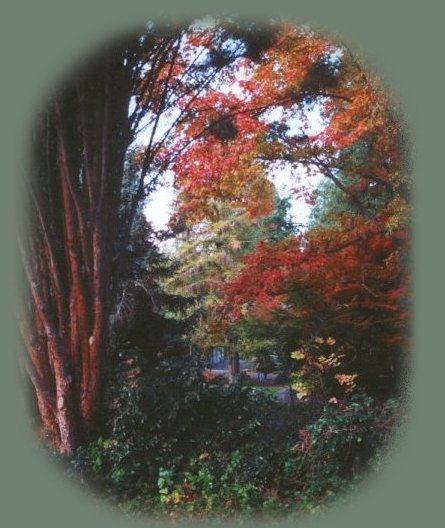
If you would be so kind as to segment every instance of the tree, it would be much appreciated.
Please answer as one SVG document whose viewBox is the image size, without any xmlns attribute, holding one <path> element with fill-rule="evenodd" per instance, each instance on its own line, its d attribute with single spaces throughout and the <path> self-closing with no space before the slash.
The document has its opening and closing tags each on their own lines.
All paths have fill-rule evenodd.
<svg viewBox="0 0 445 528">
<path fill-rule="evenodd" d="M 78 72 L 73 83 L 60 90 L 40 116 L 35 133 L 31 185 L 31 200 L 32 214 L 29 246 L 22 248 L 30 294 L 27 318 L 30 327 L 23 332 L 28 352 L 27 370 L 34 385 L 43 431 L 49 442 L 62 452 L 69 454 L 73 452 L 81 436 L 90 432 L 93 427 L 99 390 L 103 346 L 106 339 L 106 322 L 111 304 L 110 287 L 113 273 L 114 241 L 117 234 L 117 222 L 123 166 L 126 150 L 131 140 L 131 131 L 127 113 L 133 82 L 131 66 L 124 66 L 126 48 L 111 48 L 100 58 Z"/>
<path fill-rule="evenodd" d="M 238 42 L 223 64 L 211 60 L 211 52 L 216 53 L 229 35 L 222 27 L 211 32 L 196 25 L 188 28 L 169 26 L 158 28 L 151 24 L 144 35 L 120 41 L 107 47 L 86 63 L 55 93 L 40 115 L 34 131 L 30 186 L 31 213 L 29 235 L 21 243 L 21 251 L 30 295 L 24 306 L 21 322 L 26 351 L 26 369 L 34 387 L 43 437 L 61 453 L 72 454 L 78 445 L 94 433 L 100 399 L 101 376 L 117 277 L 119 273 L 121 248 L 127 245 L 138 204 L 173 159 L 165 157 L 165 148 L 174 128 L 191 118 L 190 107 L 196 95 L 206 90 L 222 69 L 229 66 L 239 54 L 242 43 Z M 148 140 L 140 150 L 137 181 L 132 198 L 120 218 L 122 181 L 127 150 L 142 127 L 148 131 Z M 198 51 L 203 44 L 206 53 Z M 160 126 L 167 123 L 167 131 Z"/>
<path fill-rule="evenodd" d="M 223 346 L 228 356 L 231 376 L 239 372 L 239 358 L 233 347 L 233 339 L 229 321 L 226 316 L 226 310 L 221 298 L 221 289 L 234 272 L 241 256 L 255 241 L 258 220 L 250 219 L 245 210 L 232 208 L 225 203 L 214 199 L 206 205 L 212 212 L 212 219 L 192 224 L 185 231 L 179 242 L 177 253 L 178 266 L 174 274 L 165 281 L 166 288 L 172 292 L 193 299 L 192 314 L 195 320 L 195 326 L 190 338 L 193 343 L 198 345 L 205 351 L 215 346 Z"/>
<path fill-rule="evenodd" d="M 278 45 L 268 51 L 268 57 L 245 83 L 252 105 L 268 104 L 270 108 L 280 109 L 282 118 L 271 122 L 257 149 L 256 156 L 267 163 L 279 163 L 304 170 L 308 177 L 316 173 L 325 176 L 326 181 L 319 190 L 323 195 L 306 234 L 275 244 L 262 244 L 245 259 L 245 268 L 227 285 L 228 301 L 233 307 L 233 316 L 241 320 L 247 316 L 269 321 L 287 321 L 298 329 L 296 347 L 303 341 L 311 342 L 314 337 L 343 336 L 351 372 L 359 372 L 359 379 L 368 389 L 379 391 L 392 390 L 405 362 L 406 334 L 409 300 L 409 275 L 406 267 L 409 250 L 409 180 L 404 158 L 405 148 L 401 124 L 393 100 L 385 95 L 377 79 L 363 69 L 356 57 L 342 43 L 326 40 L 308 31 L 291 29 L 281 32 Z M 324 120 L 322 130 L 309 134 L 305 125 L 307 108 L 317 105 Z M 298 190 L 311 204 L 318 198 L 299 183 Z M 298 129 L 287 120 L 298 116 L 302 124 Z M 262 90 L 264 79 L 268 79 L 267 91 Z"/>
</svg>

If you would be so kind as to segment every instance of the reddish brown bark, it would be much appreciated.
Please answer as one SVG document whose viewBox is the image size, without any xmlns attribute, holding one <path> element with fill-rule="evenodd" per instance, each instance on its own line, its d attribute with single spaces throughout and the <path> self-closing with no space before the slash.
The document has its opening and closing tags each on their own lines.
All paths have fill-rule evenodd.
<svg viewBox="0 0 445 528">
<path fill-rule="evenodd" d="M 29 293 L 22 316 L 23 339 L 27 353 L 26 370 L 34 388 L 42 435 L 62 453 L 72 454 L 80 442 L 88 440 L 95 431 L 100 403 L 102 366 L 119 260 L 119 244 L 125 248 L 135 210 L 130 210 L 125 216 L 125 230 L 120 227 L 119 220 L 124 160 L 135 130 L 148 110 L 163 113 L 168 98 L 173 94 L 169 82 L 171 77 L 159 80 L 164 64 L 175 62 L 179 50 L 181 30 L 157 36 L 135 37 L 106 48 L 78 71 L 54 96 L 39 117 L 33 140 L 30 186 L 30 230 L 27 242 L 22 244 L 21 250 Z M 148 172 L 159 142 L 154 141 L 154 131 L 145 155 L 147 160 L 139 177 L 139 187 L 144 191 L 144 177 Z M 129 113 L 130 99 L 141 91 L 141 80 L 147 88 L 147 97 L 139 97 L 137 106 Z M 153 67 L 147 70 L 142 69 L 149 61 Z M 152 102 L 155 93 L 161 100 Z M 143 191 L 134 198 L 143 199 Z"/>
<path fill-rule="evenodd" d="M 34 388 L 43 437 L 61 453 L 73 454 L 79 442 L 88 438 L 94 430 L 100 395 L 100 376 L 103 347 L 110 307 L 110 289 L 118 216 L 118 205 L 125 153 L 131 136 L 128 132 L 128 107 L 131 94 L 131 69 L 125 66 L 121 50 L 107 52 L 101 60 L 89 65 L 76 75 L 74 84 L 61 90 L 46 109 L 40 120 L 34 143 L 30 239 L 27 247 L 21 247 L 30 296 L 27 313 L 23 317 L 29 325 L 24 334 L 28 355 L 27 371 Z"/>
</svg>

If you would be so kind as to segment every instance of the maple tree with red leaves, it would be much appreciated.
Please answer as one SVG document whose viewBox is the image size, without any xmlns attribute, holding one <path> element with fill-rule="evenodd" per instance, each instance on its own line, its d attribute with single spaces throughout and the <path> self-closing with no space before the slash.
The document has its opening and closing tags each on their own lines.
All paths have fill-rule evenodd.
<svg viewBox="0 0 445 528">
<path fill-rule="evenodd" d="M 282 26 L 274 34 L 274 45 L 265 50 L 260 63 L 254 67 L 242 61 L 243 79 L 231 79 L 240 92 L 239 96 L 216 93 L 196 105 L 198 115 L 207 120 L 209 128 L 198 143 L 183 152 L 177 169 L 181 211 L 192 222 L 209 217 L 208 203 L 214 195 L 232 205 L 253 207 L 242 202 L 242 189 L 249 189 L 251 204 L 259 200 L 249 187 L 252 177 L 273 172 L 277 165 L 298 168 L 309 178 L 314 174 L 323 175 L 341 194 L 340 205 L 324 211 L 330 222 L 310 227 L 304 234 L 276 244 L 262 243 L 244 259 L 244 268 L 226 286 L 226 310 L 235 324 L 247 316 L 267 320 L 288 318 L 301 328 L 301 341 L 321 333 L 348 336 L 344 346 L 349 347 L 349 368 L 359 372 L 359 381 L 369 390 L 392 390 L 406 362 L 410 291 L 407 264 L 409 253 L 409 182 L 405 160 L 405 147 L 402 127 L 395 105 L 375 76 L 366 70 L 346 46 L 306 29 Z M 324 123 L 321 132 L 310 134 L 307 117 L 314 105 L 318 105 Z M 314 193 L 305 190 L 301 175 L 295 182 L 296 191 L 303 193 L 309 203 L 314 203 Z M 212 133 L 213 122 L 227 125 L 227 135 Z M 251 214 L 264 215 L 269 211 L 258 209 Z M 300 120 L 299 131 L 291 120 Z M 188 133 L 195 132 L 190 124 Z"/>
</svg>

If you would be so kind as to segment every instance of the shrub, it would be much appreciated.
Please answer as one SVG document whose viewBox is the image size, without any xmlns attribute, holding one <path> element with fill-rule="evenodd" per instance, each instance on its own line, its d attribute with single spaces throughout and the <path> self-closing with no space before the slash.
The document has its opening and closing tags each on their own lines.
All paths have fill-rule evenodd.
<svg viewBox="0 0 445 528">
<path fill-rule="evenodd" d="M 198 358 L 165 359 L 149 374 L 145 371 L 143 361 L 133 350 L 123 351 L 121 366 L 116 372 L 116 383 L 109 395 L 109 433 L 80 449 L 73 463 L 90 484 L 103 492 L 124 511 L 136 514 L 143 512 L 161 515 L 214 516 L 225 517 L 234 513 L 272 515 L 316 511 L 324 504 L 350 488 L 366 469 L 372 467 L 388 440 L 401 411 L 399 404 L 395 399 L 380 403 L 365 395 L 357 395 L 340 402 L 333 400 L 323 407 L 319 402 L 301 402 L 293 406 L 282 405 L 260 389 L 237 383 L 229 384 L 221 377 L 205 379 L 203 367 Z"/>
<path fill-rule="evenodd" d="M 339 491 L 347 489 L 369 469 L 375 466 L 382 451 L 386 446 L 401 413 L 401 405 L 396 399 L 390 399 L 380 404 L 371 397 L 364 395 L 354 395 L 349 400 L 339 403 L 335 400 L 326 407 L 321 417 L 300 430 L 298 442 L 293 446 L 285 458 L 283 473 L 284 480 L 279 484 L 283 488 L 298 490 L 297 497 L 317 502 Z"/>
<path fill-rule="evenodd" d="M 237 445 L 256 442 L 270 425 L 265 417 L 272 413 L 273 399 L 241 383 L 228 384 L 221 377 L 206 381 L 203 376 L 203 364 L 196 357 L 164 359 L 149 375 L 145 370 L 143 360 L 134 350 L 121 351 L 122 357 L 121 364 L 114 374 L 114 382 L 108 396 L 109 403 L 108 408 L 109 416 L 107 434 L 80 449 L 74 462 L 75 467 L 82 472 L 91 485 L 120 500 L 125 500 L 143 493 L 157 493 L 157 485 L 159 468 L 169 468 L 174 472 L 183 470 L 194 455 L 207 450 L 229 452 Z"/>
</svg>

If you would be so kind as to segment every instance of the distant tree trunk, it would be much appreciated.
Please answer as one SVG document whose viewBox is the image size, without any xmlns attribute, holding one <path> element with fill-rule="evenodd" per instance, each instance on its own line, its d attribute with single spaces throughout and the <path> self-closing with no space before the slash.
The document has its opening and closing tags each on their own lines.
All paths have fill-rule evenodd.
<svg viewBox="0 0 445 528">
<path fill-rule="evenodd" d="M 238 352 L 234 351 L 230 348 L 229 347 L 228 354 L 228 369 L 229 379 L 230 383 L 233 383 L 236 375 L 240 373 L 240 369 L 239 356 Z"/>
<path fill-rule="evenodd" d="M 232 355 L 233 372 L 235 375 L 240 373 L 240 363 L 239 356 L 238 352 L 234 351 Z"/>
</svg>

